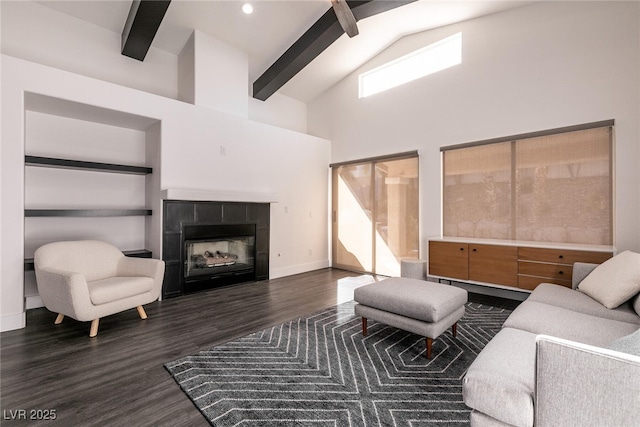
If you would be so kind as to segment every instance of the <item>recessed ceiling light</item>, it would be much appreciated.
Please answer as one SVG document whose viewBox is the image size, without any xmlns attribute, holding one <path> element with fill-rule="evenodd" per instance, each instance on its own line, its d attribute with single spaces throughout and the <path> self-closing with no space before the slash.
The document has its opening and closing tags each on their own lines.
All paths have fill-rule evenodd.
<svg viewBox="0 0 640 427">
<path fill-rule="evenodd" d="M 246 14 L 251 14 L 253 11 L 253 7 L 252 5 L 248 3 L 244 3 L 242 7 L 242 11 Z"/>
</svg>

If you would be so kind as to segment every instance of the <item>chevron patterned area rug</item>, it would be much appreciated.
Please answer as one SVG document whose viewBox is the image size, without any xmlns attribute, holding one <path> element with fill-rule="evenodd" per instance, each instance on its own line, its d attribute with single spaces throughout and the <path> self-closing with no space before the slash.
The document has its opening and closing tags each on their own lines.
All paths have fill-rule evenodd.
<svg viewBox="0 0 640 427">
<path fill-rule="evenodd" d="M 368 337 L 364 338 L 361 333 L 361 319 L 354 315 L 354 302 L 349 302 L 244 337 L 164 365 L 180 386 L 213 426 L 251 425 L 256 426 L 390 426 L 465 425 L 469 423 L 469 410 L 462 401 L 461 381 L 467 369 L 479 352 L 498 331 L 511 311 L 475 303 L 467 303 L 465 316 L 459 321 L 457 338 L 446 332 L 434 341 L 432 360 L 425 359 L 425 338 L 370 320 Z"/>
</svg>

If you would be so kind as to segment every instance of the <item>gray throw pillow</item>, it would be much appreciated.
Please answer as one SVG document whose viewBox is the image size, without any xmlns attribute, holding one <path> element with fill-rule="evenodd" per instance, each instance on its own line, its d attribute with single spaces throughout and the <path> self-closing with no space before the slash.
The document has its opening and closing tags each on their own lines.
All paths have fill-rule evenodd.
<svg viewBox="0 0 640 427">
<path fill-rule="evenodd" d="M 640 328 L 637 331 L 629 335 L 623 337 L 613 342 L 609 345 L 609 349 L 630 354 L 640 356 Z"/>
</svg>

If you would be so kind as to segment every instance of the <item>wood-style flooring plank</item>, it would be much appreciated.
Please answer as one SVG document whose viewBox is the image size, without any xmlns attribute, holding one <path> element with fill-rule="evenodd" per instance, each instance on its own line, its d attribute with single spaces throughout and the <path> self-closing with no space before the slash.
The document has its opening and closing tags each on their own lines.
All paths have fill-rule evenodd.
<svg viewBox="0 0 640 427">
<path fill-rule="evenodd" d="M 164 368 L 164 363 L 183 357 L 276 324 L 340 303 L 338 280 L 359 274 L 333 269 L 325 269 L 274 280 L 234 285 L 145 305 L 148 320 L 141 320 L 135 309 L 101 319 L 98 337 L 89 338 L 89 322 L 78 322 L 68 317 L 59 325 L 54 325 L 56 314 L 42 308 L 27 311 L 27 328 L 0 334 L 2 426 L 205 426 L 209 424 Z M 10 416 L 20 409 L 29 410 L 55 410 L 56 420 L 12 420 Z"/>
<path fill-rule="evenodd" d="M 1 333 L 0 338 L 0 357 L 2 426 L 151 426 L 194 427 L 210 425 L 163 367 L 164 363 L 201 351 L 242 336 L 353 299 L 353 289 L 358 285 L 342 279 L 361 274 L 334 269 L 324 269 L 278 279 L 235 285 L 145 305 L 148 320 L 141 320 L 134 309 L 101 319 L 97 338 L 88 338 L 90 322 L 78 322 L 68 317 L 59 325 L 54 325 L 56 314 L 42 308 L 27 311 L 27 328 Z M 15 420 L 10 418 L 19 410 L 56 410 L 56 420 Z"/>
</svg>

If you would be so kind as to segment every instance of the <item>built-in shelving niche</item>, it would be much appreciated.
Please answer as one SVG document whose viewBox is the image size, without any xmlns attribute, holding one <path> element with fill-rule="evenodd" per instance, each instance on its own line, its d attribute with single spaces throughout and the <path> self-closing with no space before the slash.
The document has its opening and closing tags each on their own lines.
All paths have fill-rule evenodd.
<svg viewBox="0 0 640 427">
<path fill-rule="evenodd" d="M 33 271 L 33 254 L 38 247 L 49 242 L 63 240 L 97 239 L 106 241 L 121 249 L 128 256 L 161 258 L 160 194 L 158 170 L 159 166 L 160 122 L 151 118 L 42 95 L 27 93 L 25 97 L 25 238 L 24 245 L 25 293 L 27 309 L 41 306 Z"/>
</svg>

